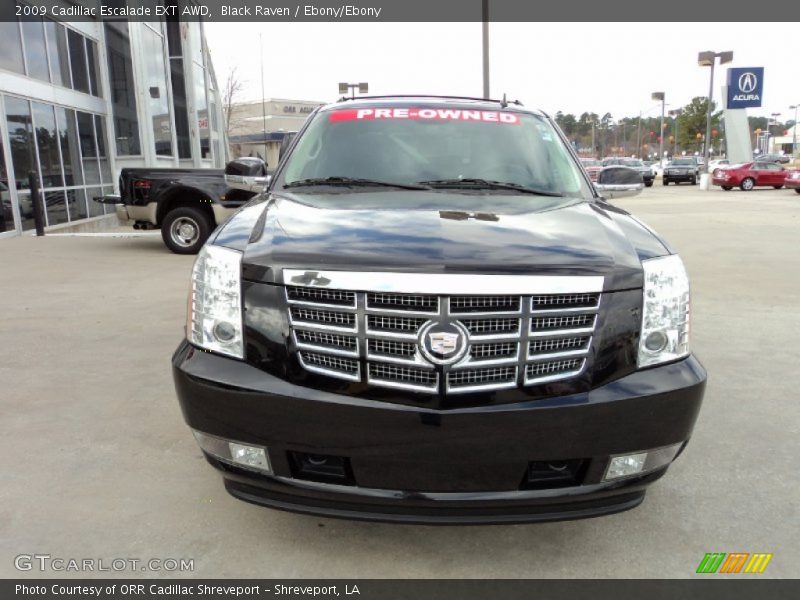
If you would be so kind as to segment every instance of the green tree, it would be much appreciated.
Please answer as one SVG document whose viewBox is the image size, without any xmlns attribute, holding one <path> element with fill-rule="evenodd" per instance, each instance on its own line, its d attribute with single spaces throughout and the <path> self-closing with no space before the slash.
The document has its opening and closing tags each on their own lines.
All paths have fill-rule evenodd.
<svg viewBox="0 0 800 600">
<path fill-rule="evenodd" d="M 678 141 L 679 147 L 688 150 L 694 148 L 698 150 L 702 147 L 702 143 L 697 137 L 698 132 L 705 137 L 706 127 L 706 117 L 708 105 L 707 97 L 694 97 L 690 103 L 683 107 L 682 113 L 678 118 L 679 131 L 678 136 Z M 721 112 L 714 112 L 717 103 L 712 103 L 711 129 L 720 129 L 720 122 Z"/>
</svg>

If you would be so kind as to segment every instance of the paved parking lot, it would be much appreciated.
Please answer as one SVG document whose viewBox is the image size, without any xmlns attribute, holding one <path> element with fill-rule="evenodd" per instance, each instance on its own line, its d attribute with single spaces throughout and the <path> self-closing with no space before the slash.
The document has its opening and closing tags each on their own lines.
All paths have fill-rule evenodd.
<svg viewBox="0 0 800 600">
<path fill-rule="evenodd" d="M 12 558 L 20 553 L 45 553 L 64 558 L 193 558 L 198 577 L 690 577 L 706 551 L 775 553 L 763 577 L 796 576 L 800 553 L 797 458 L 800 447 L 800 379 L 796 349 L 800 318 L 800 196 L 789 191 L 703 192 L 692 186 L 663 187 L 658 183 L 638 197 L 617 201 L 667 237 L 684 258 L 693 280 L 693 348 L 710 372 L 706 400 L 691 444 L 667 476 L 652 487 L 643 505 L 632 511 L 599 519 L 535 525 L 450 527 L 403 526 L 330 520 L 273 511 L 239 502 L 225 494 L 219 476 L 206 464 L 182 419 L 172 388 L 169 359 L 182 335 L 188 278 L 192 258 L 169 254 L 157 234 L 135 237 L 23 237 L 0 242 L 0 410 L 4 434 L 0 438 L 0 577 L 17 577 Z"/>
</svg>

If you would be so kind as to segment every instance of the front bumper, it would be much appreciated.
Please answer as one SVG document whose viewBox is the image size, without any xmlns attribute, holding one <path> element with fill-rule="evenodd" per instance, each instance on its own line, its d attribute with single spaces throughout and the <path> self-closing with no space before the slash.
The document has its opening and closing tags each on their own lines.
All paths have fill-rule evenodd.
<svg viewBox="0 0 800 600">
<path fill-rule="evenodd" d="M 683 181 L 688 182 L 693 180 L 697 178 L 697 174 L 693 172 L 682 172 L 678 173 L 674 172 L 664 172 L 663 178 L 669 181 L 676 181 L 674 182 Z"/>
<path fill-rule="evenodd" d="M 221 438 L 267 447 L 274 475 L 262 475 L 207 457 L 222 472 L 227 490 L 240 499 L 281 509 L 334 517 L 420 523 L 505 523 L 584 518 L 631 509 L 642 501 L 646 487 L 665 473 L 665 468 L 643 475 L 603 483 L 603 478 L 611 456 L 684 443 L 689 439 L 702 399 L 707 374 L 695 357 L 635 373 L 587 393 L 502 405 L 436 410 L 338 395 L 293 385 L 245 363 L 198 350 L 184 341 L 173 356 L 173 375 L 184 418 L 191 428 Z M 295 477 L 289 454 L 297 452 L 346 457 L 353 475 L 349 485 L 321 483 Z M 580 483 L 566 487 L 529 489 L 525 482 L 529 461 L 561 461 L 585 459 Z"/>
</svg>

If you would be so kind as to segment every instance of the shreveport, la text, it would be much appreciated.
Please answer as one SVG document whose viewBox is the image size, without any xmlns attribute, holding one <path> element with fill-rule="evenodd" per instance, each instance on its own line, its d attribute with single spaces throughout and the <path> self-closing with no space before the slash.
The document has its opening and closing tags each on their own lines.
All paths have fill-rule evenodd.
<svg viewBox="0 0 800 600">
<path fill-rule="evenodd" d="M 76 595 L 94 597 L 117 594 L 123 595 L 140 596 L 147 594 L 151 596 L 252 596 L 267 595 L 296 597 L 301 596 L 318 597 L 359 596 L 360 592 L 357 585 L 331 586 L 311 586 L 278 584 L 270 586 L 260 586 L 189 584 L 124 584 L 102 585 L 76 585 L 65 584 L 35 585 L 15 584 L 15 592 L 16 596 L 27 595 L 45 596 L 49 593 L 54 596 Z"/>
<path fill-rule="evenodd" d="M 364 17 L 379 18 L 383 7 L 365 7 L 345 4 L 333 7 L 328 6 L 322 7 L 314 5 L 302 5 L 298 4 L 292 8 L 288 7 L 254 5 L 256 6 L 237 6 L 221 5 L 220 10 L 220 17 L 259 17 L 263 18 L 316 17 L 340 19 Z"/>
</svg>

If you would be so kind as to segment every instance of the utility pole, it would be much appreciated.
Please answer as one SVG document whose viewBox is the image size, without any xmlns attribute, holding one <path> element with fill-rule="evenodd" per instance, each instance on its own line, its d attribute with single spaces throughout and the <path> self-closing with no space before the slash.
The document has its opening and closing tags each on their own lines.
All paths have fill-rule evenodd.
<svg viewBox="0 0 800 600">
<path fill-rule="evenodd" d="M 642 113 L 640 110 L 637 125 L 637 144 L 636 153 L 639 158 L 641 158 L 641 123 Z"/>
<path fill-rule="evenodd" d="M 482 48 L 483 70 L 483 95 L 485 99 L 490 98 L 490 77 L 489 54 L 489 11 L 488 0 L 482 0 Z"/>
<path fill-rule="evenodd" d="M 661 102 L 661 117 L 660 121 L 659 144 L 659 164 L 663 166 L 663 152 L 664 130 L 665 99 L 665 92 L 653 92 L 650 98 Z"/>
<path fill-rule="evenodd" d="M 711 121 L 713 94 L 714 68 L 718 57 L 721 65 L 733 61 L 733 51 L 728 51 L 722 52 L 704 51 L 698 54 L 698 66 L 710 66 L 710 79 L 709 92 L 707 101 L 706 130 L 704 149 L 704 162 L 703 169 L 705 173 L 708 173 L 709 154 L 711 135 Z"/>
<path fill-rule="evenodd" d="M 795 155 L 797 154 L 797 131 L 798 123 L 797 125 L 798 111 L 798 104 L 789 106 L 790 109 L 794 109 L 795 113 L 794 116 L 793 133 L 792 154 Z"/>
</svg>

